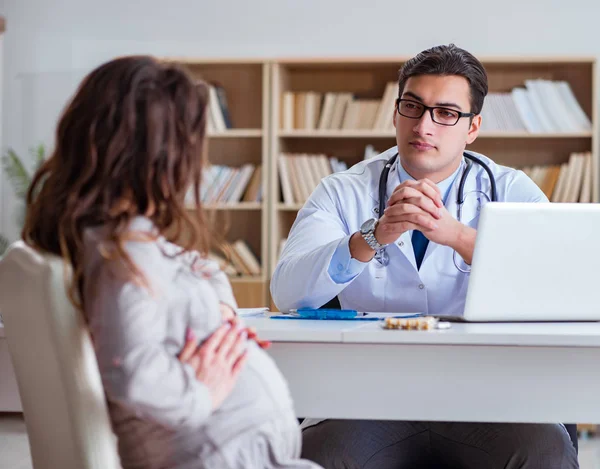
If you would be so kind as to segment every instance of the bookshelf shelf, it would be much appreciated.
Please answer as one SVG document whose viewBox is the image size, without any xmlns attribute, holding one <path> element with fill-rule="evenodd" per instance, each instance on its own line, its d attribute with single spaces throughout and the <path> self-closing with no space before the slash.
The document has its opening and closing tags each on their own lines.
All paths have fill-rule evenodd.
<svg viewBox="0 0 600 469">
<path fill-rule="evenodd" d="M 279 203 L 277 206 L 278 210 L 284 211 L 295 212 L 299 211 L 303 206 L 303 204 L 287 204 Z"/>
<path fill-rule="evenodd" d="M 208 134 L 209 139 L 239 138 L 258 138 L 263 136 L 263 132 L 262 129 L 227 129 L 226 131 L 220 132 L 212 132 Z"/>
<path fill-rule="evenodd" d="M 226 203 L 212 204 L 203 205 L 203 208 L 207 211 L 253 211 L 262 210 L 263 206 L 262 202 L 241 202 L 243 203 L 230 204 Z"/>
<path fill-rule="evenodd" d="M 229 278 L 230 282 L 239 284 L 246 283 L 264 283 L 266 279 L 265 280 L 265 276 L 261 275 L 259 276 L 229 276 Z"/>
<path fill-rule="evenodd" d="M 573 132 L 551 133 L 539 133 L 517 132 L 498 132 L 486 131 L 479 134 L 478 138 L 500 138 L 513 139 L 517 138 L 530 139 L 563 139 L 586 138 L 593 138 L 593 132 Z"/>
<path fill-rule="evenodd" d="M 392 132 L 384 132 L 368 130 L 358 131 L 321 130 L 293 130 L 289 131 L 279 131 L 278 136 L 282 138 L 354 138 L 395 139 L 395 134 Z M 500 132 L 484 131 L 479 134 L 478 138 L 524 138 L 543 139 L 548 138 L 552 139 L 559 138 L 591 138 L 594 132 L 574 132 L 552 133 L 507 132 Z"/>
<path fill-rule="evenodd" d="M 322 130 L 293 130 L 289 131 L 280 131 L 278 136 L 284 138 L 371 138 L 394 139 L 396 135 L 392 132 L 381 132 L 368 130 L 360 131 Z"/>
</svg>

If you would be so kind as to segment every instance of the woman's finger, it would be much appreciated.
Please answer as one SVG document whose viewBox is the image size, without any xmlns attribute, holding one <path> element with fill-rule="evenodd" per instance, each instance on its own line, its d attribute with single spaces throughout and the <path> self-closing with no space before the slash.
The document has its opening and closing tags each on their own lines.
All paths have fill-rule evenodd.
<svg viewBox="0 0 600 469">
<path fill-rule="evenodd" d="M 262 349 L 267 349 L 271 346 L 271 342 L 266 340 L 262 340 L 258 338 L 256 330 L 254 327 L 249 327 L 247 328 L 248 334 L 248 339 L 254 340 Z"/>
<path fill-rule="evenodd" d="M 236 314 L 234 310 L 228 305 L 224 303 L 220 303 L 219 305 L 222 319 L 225 320 L 231 320 L 235 318 L 236 318 Z"/>
<path fill-rule="evenodd" d="M 195 335 L 192 330 L 188 328 L 186 335 L 186 341 L 181 351 L 178 356 L 179 360 L 183 362 L 187 362 L 195 353 L 198 345 Z"/>
<path fill-rule="evenodd" d="M 232 367 L 231 372 L 232 377 L 236 377 L 239 373 L 243 367 L 247 360 L 248 356 L 247 351 L 244 351 L 242 355 L 236 360 Z"/>
<path fill-rule="evenodd" d="M 216 352 L 221 343 L 228 332 L 233 328 L 229 321 L 221 326 L 199 347 L 197 352 L 203 360 L 209 360 Z"/>
<path fill-rule="evenodd" d="M 221 342 L 218 346 L 215 352 L 218 357 L 226 359 L 235 345 L 239 338 L 241 332 L 240 328 L 236 326 L 232 326 L 226 333 Z"/>
<path fill-rule="evenodd" d="M 255 341 L 259 346 L 259 347 L 263 349 L 267 349 L 271 347 L 272 343 L 271 341 L 257 339 L 256 337 Z"/>
<path fill-rule="evenodd" d="M 247 331 L 243 328 L 238 335 L 236 340 L 232 345 L 229 351 L 227 352 L 226 359 L 232 364 L 242 355 L 246 348 L 246 344 L 248 339 Z"/>
</svg>

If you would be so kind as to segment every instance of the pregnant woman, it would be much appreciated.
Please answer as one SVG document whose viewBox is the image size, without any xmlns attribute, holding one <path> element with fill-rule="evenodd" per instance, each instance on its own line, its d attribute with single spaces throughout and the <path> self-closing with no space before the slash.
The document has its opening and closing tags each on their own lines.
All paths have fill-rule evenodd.
<svg viewBox="0 0 600 469">
<path fill-rule="evenodd" d="M 69 285 L 70 298 L 86 317 L 93 340 L 113 428 L 117 436 L 122 465 L 126 469 L 162 469 L 313 468 L 319 466 L 299 459 L 301 438 L 287 385 L 274 363 L 249 333 L 230 319 L 236 305 L 227 277 L 206 258 L 210 237 L 201 212 L 199 192 L 201 180 L 208 91 L 177 67 L 142 56 L 120 58 L 99 66 L 86 77 L 62 115 L 57 130 L 55 151 L 36 174 L 28 195 L 28 214 L 22 237 L 32 247 L 61 256 L 73 272 Z M 191 190 L 195 194 L 196 208 L 192 214 L 184 207 L 185 194 Z M 166 240 L 183 240 L 179 246 Z"/>
</svg>

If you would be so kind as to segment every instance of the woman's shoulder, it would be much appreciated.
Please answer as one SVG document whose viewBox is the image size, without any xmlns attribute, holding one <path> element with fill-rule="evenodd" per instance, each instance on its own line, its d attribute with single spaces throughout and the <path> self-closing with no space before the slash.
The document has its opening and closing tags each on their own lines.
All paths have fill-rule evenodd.
<svg viewBox="0 0 600 469">
<path fill-rule="evenodd" d="M 152 283 L 159 282 L 171 281 L 177 270 L 177 264 L 169 252 L 175 250 L 174 246 L 156 233 L 150 220 L 139 217 L 131 222 L 123 238 L 122 249 L 136 269 Z M 104 268 L 114 272 L 130 270 L 125 259 L 119 255 L 119 247 L 109 237 L 106 226 L 97 226 L 86 230 L 84 237 L 86 266 L 90 268 Z"/>
</svg>

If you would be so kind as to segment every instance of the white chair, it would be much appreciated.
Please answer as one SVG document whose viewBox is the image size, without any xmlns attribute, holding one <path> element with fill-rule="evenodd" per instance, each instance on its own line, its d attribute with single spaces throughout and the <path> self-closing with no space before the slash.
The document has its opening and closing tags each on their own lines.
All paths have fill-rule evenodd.
<svg viewBox="0 0 600 469">
<path fill-rule="evenodd" d="M 120 469 L 115 437 L 111 427 L 100 376 L 92 343 L 83 318 L 67 299 L 64 276 L 65 270 L 62 260 L 56 256 L 42 255 L 20 241 L 13 244 L 0 263 L 0 310 L 4 321 L 5 331 L 16 375 L 35 469 Z"/>
</svg>

